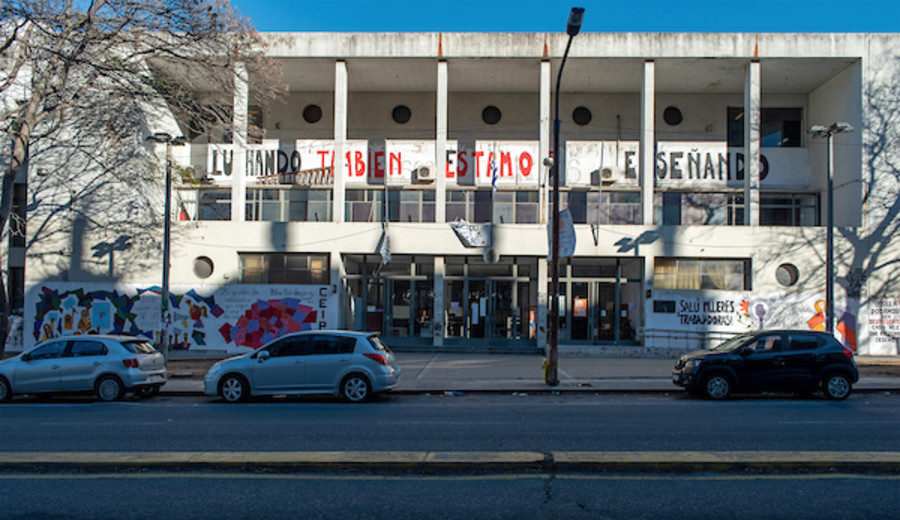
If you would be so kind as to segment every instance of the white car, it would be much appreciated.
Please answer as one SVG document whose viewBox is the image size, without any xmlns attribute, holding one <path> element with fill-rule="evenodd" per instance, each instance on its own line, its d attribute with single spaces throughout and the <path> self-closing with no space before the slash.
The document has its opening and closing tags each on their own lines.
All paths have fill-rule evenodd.
<svg viewBox="0 0 900 520">
<path fill-rule="evenodd" d="M 207 396 L 219 396 L 228 402 L 242 401 L 251 396 L 322 394 L 339 395 L 352 402 L 366 401 L 372 394 L 392 390 L 400 381 L 400 370 L 390 350 L 383 344 L 375 333 L 344 331 L 304 331 L 283 336 L 253 352 L 220 361 L 211 367 L 204 379 L 204 391 Z"/>
<path fill-rule="evenodd" d="M 15 394 L 94 393 L 101 401 L 114 401 L 119 399 L 127 392 L 137 392 L 143 395 L 156 394 L 168 378 L 164 357 L 145 338 L 126 336 L 102 335 L 88 335 L 57 338 L 46 341 L 19 355 L 0 362 L 0 401 L 7 401 Z"/>
</svg>

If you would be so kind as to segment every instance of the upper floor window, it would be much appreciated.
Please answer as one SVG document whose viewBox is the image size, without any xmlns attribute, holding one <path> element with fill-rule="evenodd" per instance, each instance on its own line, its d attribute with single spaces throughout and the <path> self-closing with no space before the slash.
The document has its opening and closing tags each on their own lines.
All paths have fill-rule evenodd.
<svg viewBox="0 0 900 520">
<path fill-rule="evenodd" d="M 242 283 L 271 284 L 305 284 L 324 285 L 329 283 L 329 256 L 325 254 L 283 253 L 239 253 Z"/>
<path fill-rule="evenodd" d="M 800 147 L 802 134 L 802 108 L 761 108 L 760 137 L 762 147 Z M 728 147 L 744 147 L 744 107 L 728 107 Z"/>
<path fill-rule="evenodd" d="M 601 193 L 596 191 L 583 191 L 573 190 L 561 195 L 562 202 L 570 211 L 575 224 L 640 224 L 642 219 L 641 204 L 641 195 L 639 191 L 605 191 Z"/>
<path fill-rule="evenodd" d="M 331 189 L 302 189 L 248 188 L 246 194 L 246 221 L 305 222 L 326 222 L 331 220 L 331 199 L 332 193 Z"/>
<path fill-rule="evenodd" d="M 517 191 L 501 190 L 493 192 L 488 188 L 478 190 L 451 190 L 447 191 L 446 214 L 446 220 L 450 222 L 461 219 L 474 223 L 488 223 L 493 221 L 503 224 L 533 224 L 539 222 L 539 193 L 535 190 L 521 190 Z"/>
<path fill-rule="evenodd" d="M 751 290 L 750 275 L 750 259 L 706 259 L 684 258 L 656 258 L 654 266 L 654 288 L 660 290 L 715 290 L 734 291 Z"/>
<path fill-rule="evenodd" d="M 386 210 L 389 222 L 435 222 L 435 190 L 387 189 L 387 206 L 384 202 L 385 190 L 381 189 L 348 189 L 345 194 L 345 206 L 346 218 L 351 222 L 381 222 Z"/>
</svg>

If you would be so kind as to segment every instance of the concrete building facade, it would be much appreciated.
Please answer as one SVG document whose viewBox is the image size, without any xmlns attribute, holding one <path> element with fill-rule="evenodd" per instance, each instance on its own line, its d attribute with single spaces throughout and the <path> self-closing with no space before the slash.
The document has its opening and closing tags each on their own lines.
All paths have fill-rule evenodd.
<svg viewBox="0 0 900 520">
<path fill-rule="evenodd" d="M 25 280 L 25 345 L 59 334 L 119 331 L 168 338 L 171 348 L 239 353 L 287 332 L 308 328 L 379 330 L 393 346 L 415 349 L 535 351 L 546 347 L 548 319 L 559 319 L 562 348 L 590 351 L 613 348 L 643 353 L 704 347 L 738 331 L 776 327 L 825 328 L 826 214 L 833 209 L 835 227 L 835 335 L 860 354 L 897 355 L 900 335 L 900 289 L 896 284 L 899 163 L 896 34 L 579 34 L 565 66 L 560 95 L 560 196 L 575 240 L 572 254 L 560 260 L 560 316 L 549 317 L 548 229 L 550 185 L 544 159 L 551 155 L 553 92 L 567 36 L 554 34 L 492 34 L 272 33 L 269 54 L 281 63 L 288 92 L 277 103 L 258 105 L 242 68 L 235 69 L 234 127 L 222 135 L 194 135 L 170 113 L 146 119 L 146 130 L 188 136 L 188 145 L 170 148 L 175 164 L 171 266 L 172 313 L 166 326 L 160 318 L 159 284 L 162 259 L 157 241 L 133 238 L 159 233 L 159 223 L 103 225 L 122 205 L 86 207 L 86 217 L 61 218 L 59 209 L 94 173 L 89 167 L 61 178 L 40 173 L 73 165 L 32 163 L 28 183 L 28 238 L 23 257 Z M 830 161 L 825 141 L 806 133 L 809 126 L 848 122 L 856 131 L 834 135 Z M 165 145 L 147 145 L 158 173 L 164 164 Z M 158 206 L 163 196 L 157 181 L 146 200 Z M 833 175 L 833 208 L 827 206 L 829 169 Z"/>
</svg>

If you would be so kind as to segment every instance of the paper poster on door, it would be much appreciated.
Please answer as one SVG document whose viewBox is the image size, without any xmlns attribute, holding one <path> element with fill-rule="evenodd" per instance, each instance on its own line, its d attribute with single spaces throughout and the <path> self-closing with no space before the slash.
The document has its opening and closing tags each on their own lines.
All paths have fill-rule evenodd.
<svg viewBox="0 0 900 520">
<path fill-rule="evenodd" d="M 573 302 L 573 307 L 574 317 L 582 318 L 587 317 L 587 299 L 581 298 L 575 298 Z"/>
</svg>

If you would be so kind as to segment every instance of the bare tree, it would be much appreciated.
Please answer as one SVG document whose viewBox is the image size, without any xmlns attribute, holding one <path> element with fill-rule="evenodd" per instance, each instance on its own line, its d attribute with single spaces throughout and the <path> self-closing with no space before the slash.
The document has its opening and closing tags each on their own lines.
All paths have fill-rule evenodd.
<svg viewBox="0 0 900 520">
<path fill-rule="evenodd" d="M 234 87 L 234 66 L 240 62 L 246 66 L 255 98 L 262 101 L 278 92 L 278 66 L 264 55 L 264 44 L 248 20 L 233 11 L 227 0 L 8 0 L 0 2 L 0 106 L 4 144 L 9 151 L 4 164 L 0 205 L 0 233 L 9 224 L 15 179 L 27 170 L 29 162 L 38 153 L 53 151 L 53 163 L 63 166 L 47 175 L 64 175 L 75 168 L 92 167 L 108 177 L 100 186 L 91 183 L 71 189 L 73 200 L 90 192 L 99 201 L 117 184 L 133 185 L 151 181 L 142 169 L 129 167 L 134 161 L 147 160 L 147 145 L 141 137 L 153 132 L 144 121 L 175 117 L 184 133 L 203 133 L 218 125 L 224 127 L 231 125 L 231 97 Z M 0 275 L 0 355 L 5 350 L 8 310 L 6 284 Z M 119 220 L 134 222 L 150 205 L 131 200 L 135 213 Z"/>
</svg>

